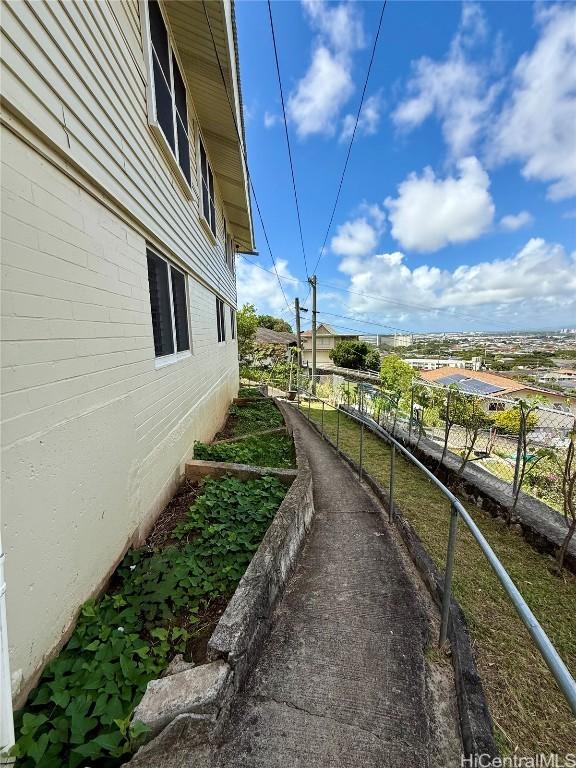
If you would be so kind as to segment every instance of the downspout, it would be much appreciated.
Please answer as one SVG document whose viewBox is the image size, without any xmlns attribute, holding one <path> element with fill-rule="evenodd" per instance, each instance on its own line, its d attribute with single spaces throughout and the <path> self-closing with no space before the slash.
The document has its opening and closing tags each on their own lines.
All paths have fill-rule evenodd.
<svg viewBox="0 0 576 768">
<path fill-rule="evenodd" d="M 4 752 L 8 752 L 15 743 L 10 670 L 8 648 L 6 609 L 6 585 L 4 573 L 4 567 L 5 555 L 2 549 L 1 538 L 1 525 L 0 528 L 0 765 L 12 765 L 14 760 L 2 756 Z"/>
</svg>

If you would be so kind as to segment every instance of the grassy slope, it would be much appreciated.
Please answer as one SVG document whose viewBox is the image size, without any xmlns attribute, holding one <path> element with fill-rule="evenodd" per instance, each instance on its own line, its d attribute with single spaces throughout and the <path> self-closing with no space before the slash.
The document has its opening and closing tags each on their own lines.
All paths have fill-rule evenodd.
<svg viewBox="0 0 576 768">
<path fill-rule="evenodd" d="M 465 526 L 460 523 L 454 578 L 454 594 L 465 612 L 473 641 L 478 665 L 495 724 L 497 739 L 504 753 L 512 753 L 516 748 L 521 755 L 543 752 L 565 753 L 573 750 L 576 724 L 567 704 L 523 625 L 483 555 Z M 514 581 L 572 673 L 576 674 L 576 577 L 566 573 L 561 579 L 550 572 L 551 561 L 531 548 L 522 537 L 498 523 L 479 508 L 462 500 Z M 403 458 L 397 456 L 395 499 L 442 571 L 447 542 L 449 508 L 446 500 L 433 484 Z M 364 467 L 387 488 L 389 476 L 389 449 L 376 435 L 364 430 Z M 357 461 L 359 450 L 359 426 L 348 418 L 340 416 L 340 447 Z M 336 413 L 326 409 L 324 416 L 325 432 L 334 439 L 336 435 Z M 321 417 L 321 408 L 312 407 L 311 416 L 318 422 Z"/>
</svg>

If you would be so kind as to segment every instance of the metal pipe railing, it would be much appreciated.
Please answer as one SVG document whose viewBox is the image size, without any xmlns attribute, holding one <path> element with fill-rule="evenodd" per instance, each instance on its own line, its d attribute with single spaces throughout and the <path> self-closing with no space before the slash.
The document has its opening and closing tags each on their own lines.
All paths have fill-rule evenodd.
<svg viewBox="0 0 576 768">
<path fill-rule="evenodd" d="M 541 655 L 565 697 L 572 711 L 576 716 L 576 682 L 547 635 L 534 615 L 511 578 L 471 516 L 458 499 L 438 478 L 401 443 L 369 416 L 364 414 L 358 415 L 346 411 L 346 416 L 360 424 L 360 450 L 359 477 L 362 478 L 363 464 L 364 427 L 368 425 L 391 445 L 391 457 L 389 511 L 390 522 L 393 518 L 393 503 L 395 454 L 398 450 L 404 457 L 426 475 L 450 502 L 451 512 L 441 612 L 440 647 L 446 642 L 452 592 L 452 582 L 458 518 L 462 519 L 485 556 L 533 640 Z M 308 420 L 310 420 L 310 408 L 312 399 L 323 403 L 321 398 L 308 394 Z M 338 438 L 340 429 L 338 416 Z"/>
</svg>

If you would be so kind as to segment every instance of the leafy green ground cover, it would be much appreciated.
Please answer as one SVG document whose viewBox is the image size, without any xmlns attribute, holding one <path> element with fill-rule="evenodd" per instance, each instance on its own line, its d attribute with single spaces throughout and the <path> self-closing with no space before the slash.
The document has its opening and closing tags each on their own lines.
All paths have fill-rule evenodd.
<svg viewBox="0 0 576 768">
<path fill-rule="evenodd" d="M 246 386 L 244 387 L 240 387 L 238 393 L 238 398 L 263 398 L 262 393 L 259 388 Z"/>
<path fill-rule="evenodd" d="M 208 444 L 196 443 L 194 449 L 194 457 L 202 460 L 219 461 L 247 464 L 264 467 L 290 468 L 295 466 L 294 450 L 291 438 L 286 435 L 275 434 L 258 437 L 249 437 L 237 442 Z"/>
<path fill-rule="evenodd" d="M 466 614 L 477 662 L 495 725 L 496 737 L 503 753 L 510 754 L 516 750 L 523 756 L 553 752 L 563 755 L 574 750 L 575 721 L 564 698 L 492 570 L 465 525 L 460 524 L 458 534 L 454 579 L 454 594 Z M 560 578 L 551 572 L 551 560 L 535 551 L 522 537 L 467 500 L 461 500 L 500 559 L 572 673 L 576 675 L 576 576 L 565 572 Z M 395 500 L 413 526 L 440 570 L 444 567 L 448 533 L 449 510 L 447 501 L 431 482 L 412 465 L 397 455 L 396 460 Z M 390 467 L 390 452 L 386 444 L 366 429 L 364 435 L 364 469 L 387 487 Z M 359 454 L 359 425 L 341 413 L 340 418 L 340 448 L 357 461 Z M 336 439 L 336 412 L 331 408 L 325 408 L 324 429 L 332 439 Z M 317 422 L 321 421 L 321 407 L 313 403 L 309 414 Z M 303 402 L 302 411 L 306 415 L 309 408 Z"/>
<path fill-rule="evenodd" d="M 272 400 L 263 398 L 262 402 L 253 403 L 243 406 L 231 406 L 229 413 L 230 413 L 232 425 L 231 430 L 232 436 L 239 436 L 282 426 L 284 423 L 282 415 L 274 404 Z"/>
<path fill-rule="evenodd" d="M 247 481 L 227 477 L 218 481 L 208 480 L 203 484 L 202 493 L 173 532 L 170 545 L 156 551 L 145 548 L 129 552 L 118 569 L 113 588 L 98 601 L 90 601 L 84 605 L 72 636 L 60 653 L 45 669 L 38 685 L 24 708 L 16 716 L 18 766 L 22 768 L 77 768 L 88 764 L 93 768 L 117 768 L 138 745 L 143 729 L 129 724 L 132 711 L 141 699 L 148 681 L 158 676 L 176 653 L 185 653 L 198 615 L 212 600 L 231 595 L 253 555 L 285 494 L 285 488 L 276 478 L 268 477 Z"/>
</svg>

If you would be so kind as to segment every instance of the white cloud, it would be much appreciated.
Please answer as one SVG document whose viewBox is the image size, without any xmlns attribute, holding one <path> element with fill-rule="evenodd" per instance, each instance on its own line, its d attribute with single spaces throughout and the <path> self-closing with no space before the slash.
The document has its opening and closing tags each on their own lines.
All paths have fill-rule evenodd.
<svg viewBox="0 0 576 768">
<path fill-rule="evenodd" d="M 322 0 L 302 0 L 305 14 L 316 33 L 310 66 L 289 96 L 287 108 L 289 117 L 295 124 L 298 135 L 303 138 L 313 134 L 334 135 L 335 124 L 342 108 L 355 90 L 352 75 L 352 53 L 364 45 L 364 36 L 362 22 L 355 5 L 347 2 L 330 5 Z"/>
<path fill-rule="evenodd" d="M 323 0 L 302 0 L 303 8 L 311 23 L 323 37 L 324 36 L 333 49 L 342 52 L 351 52 L 364 46 L 364 32 L 362 22 L 355 10 L 352 3 L 345 2 L 338 4 L 329 4 Z"/>
<path fill-rule="evenodd" d="M 518 160 L 523 163 L 522 172 L 525 178 L 549 182 L 548 196 L 554 201 L 576 195 L 576 6 L 561 3 L 553 6 L 542 5 L 537 8 L 536 20 L 540 28 L 540 36 L 533 50 L 520 58 L 514 71 L 512 93 L 495 126 L 492 150 L 497 160 Z"/>
<path fill-rule="evenodd" d="M 269 129 L 273 127 L 278 124 L 283 122 L 282 117 L 274 113 L 268 112 L 270 111 L 265 111 L 264 118 L 264 124 L 265 128 Z"/>
<path fill-rule="evenodd" d="M 386 215 L 379 205 L 365 202 L 359 206 L 359 210 L 363 215 L 357 217 L 340 225 L 331 241 L 331 249 L 337 256 L 360 256 L 368 254 L 376 248 L 380 237 L 385 228 Z"/>
<path fill-rule="evenodd" d="M 533 216 L 527 211 L 523 211 L 514 215 L 512 214 L 502 217 L 500 221 L 500 226 L 507 231 L 515 231 L 525 226 L 527 226 L 533 223 Z"/>
<path fill-rule="evenodd" d="M 511 257 L 482 262 L 471 266 L 463 265 L 452 271 L 424 265 L 411 269 L 407 266 L 405 256 L 401 252 L 378 254 L 367 257 L 350 256 L 342 259 L 339 269 L 350 278 L 349 288 L 356 293 L 350 296 L 348 310 L 357 314 L 377 314 L 382 321 L 398 324 L 400 311 L 411 323 L 420 322 L 426 329 L 436 322 L 429 312 L 423 313 L 404 307 L 399 310 L 392 303 L 399 302 L 461 313 L 470 310 L 477 319 L 474 326 L 489 328 L 494 321 L 513 327 L 549 327 L 555 322 L 568 322 L 576 313 L 576 253 L 568 255 L 563 247 L 534 237 L 516 254 Z M 437 321 L 438 327 L 447 326 L 450 317 L 443 312 Z M 462 327 L 462 319 L 457 319 L 454 324 Z"/>
<path fill-rule="evenodd" d="M 374 94 L 365 101 L 361 110 L 356 133 L 357 136 L 361 134 L 368 135 L 374 135 L 377 131 L 380 121 L 382 102 L 380 94 Z M 342 128 L 340 136 L 340 141 L 345 141 L 351 138 L 356 120 L 356 114 L 349 113 L 344 118 L 342 122 Z"/>
<path fill-rule="evenodd" d="M 485 38 L 488 31 L 482 9 L 476 3 L 464 3 L 459 27 L 451 42 L 449 50 L 445 58 L 439 61 L 424 56 L 412 64 L 412 75 L 407 87 L 410 96 L 398 105 L 391 117 L 399 128 L 410 130 L 420 125 L 429 117 L 435 114 L 441 123 L 443 135 L 453 157 L 458 158 L 470 152 L 483 128 L 500 88 L 498 84 L 488 86 L 489 67 L 482 62 L 472 60 L 471 49 Z"/>
<path fill-rule="evenodd" d="M 460 243 L 476 238 L 488 230 L 493 222 L 494 204 L 489 192 L 490 180 L 477 158 L 472 156 L 460 160 L 457 164 L 459 174 L 455 177 L 437 178 L 431 168 L 426 168 L 421 177 L 414 173 L 398 185 L 398 195 L 395 199 L 388 197 L 385 202 L 388 209 L 392 235 L 405 249 L 426 252 L 435 251 L 451 243 Z"/>
<path fill-rule="evenodd" d="M 369 223 L 366 218 L 362 217 L 345 223 L 339 226 L 335 235 L 331 241 L 331 249 L 335 254 L 343 256 L 361 256 L 373 251 L 377 244 L 378 240 L 378 234 L 376 228 Z"/>
<path fill-rule="evenodd" d="M 254 304 L 260 314 L 270 313 L 275 314 L 287 313 L 286 303 L 275 274 L 260 268 L 257 263 L 251 263 L 240 257 L 237 261 L 237 274 L 238 306 L 248 303 Z M 276 264 L 279 276 L 287 279 L 282 284 L 289 303 L 296 292 L 298 283 L 290 272 L 287 261 L 282 259 L 276 259 Z"/>
</svg>

